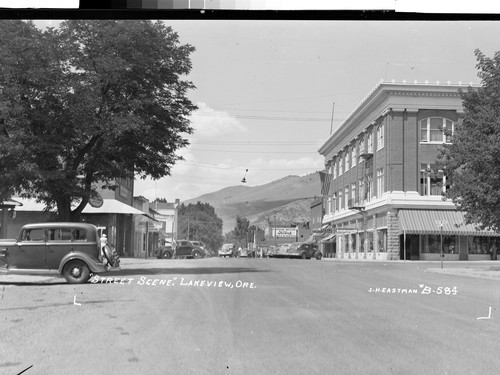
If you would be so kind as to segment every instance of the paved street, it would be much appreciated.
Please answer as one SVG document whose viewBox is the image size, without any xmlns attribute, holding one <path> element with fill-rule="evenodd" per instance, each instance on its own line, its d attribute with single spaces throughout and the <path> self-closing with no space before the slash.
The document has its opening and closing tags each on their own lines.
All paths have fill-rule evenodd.
<svg viewBox="0 0 500 375">
<path fill-rule="evenodd" d="M 84 285 L 71 285 L 55 278 L 0 276 L 1 374 L 41 374 L 402 374 L 492 374 L 498 372 L 500 325 L 500 280 L 439 273 L 439 263 L 381 263 L 272 259 L 227 259 L 211 258 L 196 260 L 155 260 L 122 259 L 122 269 Z M 458 263 L 444 267 L 464 266 Z"/>
</svg>

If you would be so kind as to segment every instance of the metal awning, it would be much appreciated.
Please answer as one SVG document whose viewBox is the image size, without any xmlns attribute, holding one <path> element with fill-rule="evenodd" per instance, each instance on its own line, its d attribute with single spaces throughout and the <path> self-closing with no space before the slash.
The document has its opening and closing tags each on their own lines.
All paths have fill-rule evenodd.
<svg viewBox="0 0 500 375">
<path fill-rule="evenodd" d="M 144 212 L 139 210 L 129 205 L 114 199 L 103 199 L 103 204 L 100 208 L 95 208 L 89 205 L 88 205 L 83 209 L 82 213 L 86 214 L 99 213 L 103 213 L 126 214 L 132 214 L 149 216 Z"/>
<path fill-rule="evenodd" d="M 321 240 L 320 242 L 327 243 L 331 243 L 336 242 L 336 234 L 331 234 L 322 239 Z"/>
<path fill-rule="evenodd" d="M 442 233 L 444 235 L 482 236 L 500 236 L 500 233 L 488 230 L 477 230 L 473 224 L 465 224 L 465 213 L 461 211 L 451 210 L 399 210 L 398 216 L 399 218 L 399 234 L 429 234 L 438 235 Z M 441 230 L 440 222 L 443 222 L 442 231 Z"/>
<path fill-rule="evenodd" d="M 100 208 L 95 208 L 89 205 L 84 208 L 82 213 L 86 214 L 101 213 L 130 214 L 143 215 L 149 217 L 149 215 L 144 212 L 124 203 L 114 199 L 103 199 L 103 204 Z M 28 211 L 43 212 L 45 209 L 45 204 L 40 202 L 36 202 L 36 199 L 25 199 L 16 197 L 15 199 L 23 205 L 15 209 L 18 211 Z M 157 219 L 151 218 L 155 221 Z"/>
</svg>

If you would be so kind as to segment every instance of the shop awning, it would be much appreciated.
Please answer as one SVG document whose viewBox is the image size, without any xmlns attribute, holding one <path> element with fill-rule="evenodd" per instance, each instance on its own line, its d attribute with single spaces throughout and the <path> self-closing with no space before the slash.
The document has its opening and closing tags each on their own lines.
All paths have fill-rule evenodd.
<svg viewBox="0 0 500 375">
<path fill-rule="evenodd" d="M 450 210 L 399 210 L 398 216 L 399 218 L 399 234 L 432 234 L 437 235 L 441 234 L 446 235 L 482 236 L 500 236 L 500 234 L 493 231 L 485 230 L 477 230 L 473 224 L 465 224 L 465 215 L 462 211 Z M 442 233 L 440 224 L 441 220 L 443 222 Z"/>
<path fill-rule="evenodd" d="M 95 208 L 89 205 L 84 208 L 82 213 L 86 214 L 99 213 L 104 213 L 125 214 L 133 214 L 149 216 L 144 212 L 139 210 L 131 206 L 114 199 L 104 199 L 103 205 L 99 208 Z"/>
<path fill-rule="evenodd" d="M 331 243 L 336 242 L 336 234 L 331 234 L 322 239 L 321 240 L 320 242 L 327 243 Z"/>
</svg>

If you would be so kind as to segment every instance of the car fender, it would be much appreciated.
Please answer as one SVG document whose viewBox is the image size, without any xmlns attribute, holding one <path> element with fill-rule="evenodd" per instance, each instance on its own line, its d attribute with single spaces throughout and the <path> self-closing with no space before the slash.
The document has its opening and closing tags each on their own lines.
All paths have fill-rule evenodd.
<svg viewBox="0 0 500 375">
<path fill-rule="evenodd" d="M 91 272 L 95 273 L 99 273 L 107 271 L 106 267 L 99 260 L 84 253 L 76 252 L 72 252 L 63 257 L 60 263 L 58 270 L 61 275 L 64 267 L 70 260 L 80 260 L 87 264 Z"/>
</svg>

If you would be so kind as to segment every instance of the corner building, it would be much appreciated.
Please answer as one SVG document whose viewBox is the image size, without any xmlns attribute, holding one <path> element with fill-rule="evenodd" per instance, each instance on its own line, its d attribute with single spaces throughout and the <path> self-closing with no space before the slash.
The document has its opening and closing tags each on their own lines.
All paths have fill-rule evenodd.
<svg viewBox="0 0 500 375">
<path fill-rule="evenodd" d="M 496 232 L 476 230 L 474 226 L 465 224 L 464 216 L 450 200 L 443 200 L 443 194 L 451 182 L 447 180 L 445 171 L 439 169 L 436 163 L 440 148 L 445 144 L 452 142 L 455 129 L 461 125 L 464 114 L 459 90 L 469 90 L 469 85 L 445 83 L 392 82 L 379 83 L 320 148 L 319 152 L 325 159 L 326 176 L 323 197 L 325 213 L 322 224 L 331 226 L 334 237 L 336 252 L 335 257 L 340 259 L 405 260 L 440 260 L 442 235 L 444 260 L 482 260 L 497 259 L 497 251 L 500 247 L 500 237 Z"/>
</svg>

